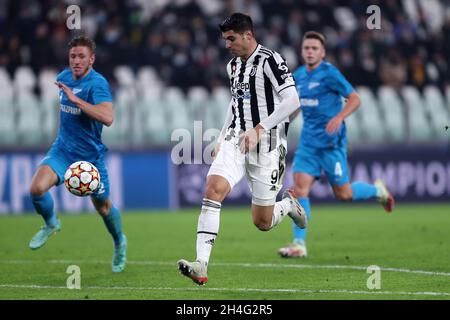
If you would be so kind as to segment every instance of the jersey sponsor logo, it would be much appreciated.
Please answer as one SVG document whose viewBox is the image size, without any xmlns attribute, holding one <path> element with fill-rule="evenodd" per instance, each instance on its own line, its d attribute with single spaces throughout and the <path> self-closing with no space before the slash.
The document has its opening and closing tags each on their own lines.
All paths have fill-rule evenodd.
<svg viewBox="0 0 450 320">
<path fill-rule="evenodd" d="M 250 92 L 245 92 L 239 91 L 235 93 L 232 93 L 232 97 L 236 99 L 251 99 L 251 95 Z"/>
<path fill-rule="evenodd" d="M 248 91 L 250 89 L 250 85 L 249 83 L 234 81 L 233 84 L 232 89 L 237 90 L 241 90 Z"/>
<path fill-rule="evenodd" d="M 250 88 L 250 84 L 245 82 L 234 81 L 232 87 L 232 97 L 234 97 L 236 99 L 250 99 L 251 97 Z"/>
<path fill-rule="evenodd" d="M 285 73 L 289 73 L 289 70 L 287 65 L 284 61 L 278 64 L 278 69 Z"/>
<path fill-rule="evenodd" d="M 235 99 L 250 99 L 252 96 L 250 92 L 251 91 L 245 91 L 239 90 L 236 92 L 231 93 L 231 96 Z"/>
<path fill-rule="evenodd" d="M 292 75 L 289 71 L 289 69 L 286 63 L 286 62 L 283 61 L 277 65 L 279 70 L 283 72 L 282 73 L 280 77 L 283 80 L 292 76 Z"/>
<path fill-rule="evenodd" d="M 320 84 L 319 82 L 310 82 L 308 86 L 309 91 L 310 90 L 315 88 L 321 85 Z"/>
<path fill-rule="evenodd" d="M 81 109 L 77 108 L 79 107 L 74 107 L 62 104 L 60 105 L 60 109 L 62 112 L 69 113 L 75 115 L 80 115 L 81 113 Z"/>
<path fill-rule="evenodd" d="M 301 106 L 306 107 L 317 107 L 319 104 L 319 99 L 310 99 L 302 98 L 301 100 L 300 98 Z"/>
</svg>

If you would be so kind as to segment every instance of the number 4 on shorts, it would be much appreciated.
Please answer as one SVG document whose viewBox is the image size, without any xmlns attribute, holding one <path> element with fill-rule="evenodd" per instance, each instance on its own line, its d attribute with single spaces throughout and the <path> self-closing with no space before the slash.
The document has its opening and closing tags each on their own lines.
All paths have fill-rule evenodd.
<svg viewBox="0 0 450 320">
<path fill-rule="evenodd" d="M 336 162 L 335 167 L 334 174 L 337 176 L 342 176 L 343 174 L 342 168 L 340 162 Z"/>
</svg>

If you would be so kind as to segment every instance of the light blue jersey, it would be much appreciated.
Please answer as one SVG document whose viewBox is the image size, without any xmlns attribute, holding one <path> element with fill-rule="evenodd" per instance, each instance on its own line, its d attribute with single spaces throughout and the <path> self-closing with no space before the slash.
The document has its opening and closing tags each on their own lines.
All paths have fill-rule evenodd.
<svg viewBox="0 0 450 320">
<path fill-rule="evenodd" d="M 343 123 L 339 131 L 333 135 L 329 135 L 326 131 L 326 126 L 329 121 L 341 111 L 343 106 L 341 97 L 347 97 L 355 90 L 340 72 L 338 69 L 328 62 L 323 61 L 317 68 L 309 72 L 305 66 L 298 68 L 293 74 L 299 96 L 300 97 L 304 123 L 300 139 L 300 144 L 307 146 L 318 148 L 327 148 L 340 146 L 346 144 L 346 132 L 345 123 Z"/>
<path fill-rule="evenodd" d="M 106 146 L 102 143 L 101 136 L 103 124 L 83 113 L 80 108 L 73 103 L 69 101 L 64 91 L 61 88 L 59 93 L 60 105 L 60 123 L 58 135 L 44 159 L 42 160 L 41 165 L 47 165 L 51 167 L 58 177 L 58 185 L 64 182 L 64 174 L 70 164 L 80 160 L 92 162 L 99 171 L 101 179 L 100 187 L 92 197 L 103 200 L 109 197 L 109 179 L 105 161 Z M 112 102 L 112 97 L 108 83 L 104 77 L 93 69 L 84 77 L 78 80 L 74 80 L 70 69 L 64 69 L 57 77 L 57 81 L 66 84 L 76 96 L 93 105 L 96 105 L 102 102 Z"/>
<path fill-rule="evenodd" d="M 380 192 L 376 186 L 362 182 L 352 182 L 350 187 L 346 186 L 349 182 L 347 159 L 347 151 L 346 128 L 344 122 L 336 134 L 330 135 L 326 132 L 326 127 L 330 120 L 338 114 L 343 108 L 342 97 L 348 98 L 354 89 L 337 68 L 328 62 L 322 61 L 316 69 L 308 72 L 306 66 L 298 68 L 293 75 L 300 98 L 304 122 L 299 144 L 295 153 L 293 163 L 293 174 L 306 174 L 318 178 L 324 173 L 332 187 L 343 187 L 346 192 L 350 189 L 351 201 L 380 198 Z M 284 257 L 305 257 L 307 253 L 305 244 L 306 236 L 306 229 L 301 229 L 293 223 L 296 251 L 289 251 L 289 248 L 283 248 L 278 252 Z M 308 224 L 311 216 L 310 198 L 306 195 L 297 199 L 307 214 Z M 341 198 L 341 200 L 350 200 L 349 198 Z"/>
<path fill-rule="evenodd" d="M 60 105 L 60 123 L 58 135 L 53 145 L 58 147 L 68 153 L 70 157 L 81 158 L 87 161 L 93 162 L 100 154 L 104 154 L 107 150 L 106 146 L 102 143 L 101 136 L 103 124 L 81 112 L 80 108 L 70 101 L 61 88 L 59 93 Z M 93 69 L 84 77 L 75 81 L 71 71 L 68 67 L 57 76 L 57 81 L 66 84 L 76 96 L 93 105 L 96 105 L 102 102 L 112 102 L 112 97 L 109 85 L 106 79 L 100 74 Z"/>
<path fill-rule="evenodd" d="M 40 165 L 50 167 L 57 176 L 56 186 L 63 183 L 65 171 L 72 163 L 82 160 L 92 162 L 97 168 L 100 175 L 100 185 L 91 196 L 94 205 L 102 217 L 106 228 L 112 237 L 114 245 L 114 250 L 112 262 L 112 272 L 120 272 L 124 270 L 126 263 L 127 238 L 122 231 L 122 226 L 120 212 L 111 202 L 105 202 L 109 199 L 110 189 L 109 178 L 105 160 L 106 147 L 102 142 L 101 138 L 103 123 L 92 118 L 82 112 L 80 108 L 70 101 L 61 88 L 59 92 L 60 108 L 60 124 L 57 137 L 49 150 Z M 107 81 L 103 76 L 92 69 L 82 78 L 74 80 L 71 69 L 65 69 L 58 75 L 56 80 L 68 86 L 74 95 L 94 106 L 104 102 L 112 102 L 111 92 Z M 51 193 L 47 191 L 42 194 L 31 191 L 31 198 L 37 213 L 41 215 L 45 222 L 45 226 L 40 229 L 28 244 L 31 249 L 37 249 L 43 246 L 50 235 L 61 229 L 61 224 L 57 218 Z M 45 175 L 50 176 L 46 171 Z M 84 46 L 80 44 L 75 46 Z"/>
</svg>

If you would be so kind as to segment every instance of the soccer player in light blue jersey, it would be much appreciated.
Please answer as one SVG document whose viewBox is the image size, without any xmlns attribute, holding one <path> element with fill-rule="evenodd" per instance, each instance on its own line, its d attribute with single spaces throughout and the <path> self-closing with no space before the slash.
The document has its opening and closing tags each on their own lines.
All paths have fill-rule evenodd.
<svg viewBox="0 0 450 320">
<path fill-rule="evenodd" d="M 113 109 L 112 98 L 108 82 L 104 77 L 93 69 L 95 58 L 95 44 L 90 38 L 79 36 L 71 40 L 69 44 L 69 68 L 64 70 L 58 75 L 55 83 L 60 90 L 60 123 L 58 135 L 47 154 L 38 168 L 32 180 L 30 191 L 32 202 L 38 214 L 43 217 L 45 224 L 30 241 L 29 248 L 36 249 L 42 247 L 50 236 L 61 229 L 61 224 L 55 213 L 53 199 L 49 191 L 51 187 L 62 184 L 64 180 L 64 174 L 70 164 L 74 162 L 84 160 L 94 164 L 100 173 L 101 181 L 100 187 L 91 197 L 94 206 L 103 219 L 107 229 L 113 238 L 114 248 L 112 263 L 112 272 L 120 272 L 124 270 L 126 263 L 126 255 L 127 241 L 126 237 L 122 232 L 121 215 L 109 198 L 110 191 L 108 174 L 105 162 L 106 146 L 102 143 L 101 136 L 103 125 L 110 126 L 113 121 Z"/>
<path fill-rule="evenodd" d="M 394 205 L 394 199 L 382 181 L 378 180 L 373 184 L 358 182 L 349 183 L 346 148 L 347 148 L 345 119 L 358 109 L 360 102 L 360 98 L 353 88 L 336 67 L 325 61 L 325 37 L 318 32 L 310 31 L 304 34 L 301 51 L 305 64 L 296 70 L 293 74 L 300 100 L 304 123 L 300 138 L 299 144 L 294 156 L 293 167 L 295 190 L 299 203 L 306 210 L 308 222 L 311 215 L 310 202 L 308 197 L 314 182 L 324 170 L 336 198 L 343 201 L 351 201 L 369 199 L 377 199 L 384 207 L 387 212 L 392 212 Z M 294 225 L 294 241 L 286 247 L 281 248 L 277 251 L 281 257 L 306 257 L 307 253 L 306 244 L 306 237 L 307 229 L 301 229 Z M 342 106 L 342 97 L 347 99 L 346 104 Z"/>
</svg>

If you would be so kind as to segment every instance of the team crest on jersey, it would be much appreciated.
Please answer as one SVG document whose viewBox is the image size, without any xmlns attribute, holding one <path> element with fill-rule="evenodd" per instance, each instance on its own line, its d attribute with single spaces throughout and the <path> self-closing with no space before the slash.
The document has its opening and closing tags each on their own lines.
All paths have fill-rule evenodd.
<svg viewBox="0 0 450 320">
<path fill-rule="evenodd" d="M 257 71 L 258 66 L 256 65 L 254 65 L 251 70 L 250 75 L 251 76 L 255 76 Z"/>
<path fill-rule="evenodd" d="M 309 84 L 308 89 L 310 90 L 315 88 L 321 85 L 320 84 L 319 82 L 312 82 L 310 83 Z"/>
</svg>

